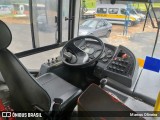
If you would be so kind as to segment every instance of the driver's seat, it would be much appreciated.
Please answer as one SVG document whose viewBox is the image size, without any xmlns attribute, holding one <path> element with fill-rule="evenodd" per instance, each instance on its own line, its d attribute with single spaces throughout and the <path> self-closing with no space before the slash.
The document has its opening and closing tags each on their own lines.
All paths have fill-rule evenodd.
<svg viewBox="0 0 160 120">
<path fill-rule="evenodd" d="M 33 111 L 35 107 L 39 110 L 48 111 L 52 111 L 53 109 L 52 108 L 54 104 L 53 100 L 56 98 L 59 98 L 63 100 L 63 101 L 60 107 L 62 111 L 69 110 L 75 106 L 78 97 L 81 93 L 80 89 L 72 85 L 59 77 L 52 73 L 48 73 L 36 79 L 32 76 L 30 74 L 27 70 L 16 57 L 16 56 L 11 53 L 7 48 L 11 42 L 12 38 L 11 32 L 7 26 L 4 22 L 0 21 L 0 72 L 1 72 L 4 79 L 9 88 L 11 95 L 11 96 L 13 103 L 17 103 L 14 108 L 15 110 L 20 111 Z"/>
</svg>

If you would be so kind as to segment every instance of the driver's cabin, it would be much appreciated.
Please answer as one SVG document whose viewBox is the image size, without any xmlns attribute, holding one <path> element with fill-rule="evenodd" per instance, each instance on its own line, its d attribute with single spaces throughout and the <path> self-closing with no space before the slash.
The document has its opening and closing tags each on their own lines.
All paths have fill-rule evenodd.
<svg viewBox="0 0 160 120">
<path fill-rule="evenodd" d="M 0 3 L 0 120 L 13 120 L 20 119 L 33 120 L 37 119 L 46 120 L 128 120 L 136 120 L 140 119 L 145 120 L 156 120 L 160 119 L 160 41 L 159 33 L 160 25 L 160 0 L 83 0 L 8 0 L 1 0 Z"/>
</svg>

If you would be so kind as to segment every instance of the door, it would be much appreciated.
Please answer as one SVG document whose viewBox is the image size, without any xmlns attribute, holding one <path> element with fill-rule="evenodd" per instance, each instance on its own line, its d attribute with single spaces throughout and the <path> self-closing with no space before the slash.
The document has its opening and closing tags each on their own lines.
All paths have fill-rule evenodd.
<svg viewBox="0 0 160 120">
<path fill-rule="evenodd" d="M 33 22 L 34 24 L 34 38 L 36 35 L 35 43 L 37 44 L 34 46 L 42 47 L 59 43 L 66 41 L 68 41 L 68 30 L 69 26 L 68 22 L 70 22 L 64 18 L 69 18 L 69 12 L 70 4 L 70 0 L 50 0 L 40 1 L 32 0 L 33 8 L 33 15 L 35 22 Z"/>
<path fill-rule="evenodd" d="M 106 32 L 106 28 L 104 24 L 104 20 L 103 22 L 102 20 L 97 24 L 95 32 L 97 37 L 102 36 L 104 36 Z"/>
<path fill-rule="evenodd" d="M 71 16 L 69 14 L 70 4 L 70 0 L 62 0 L 62 42 L 68 41 L 69 31 L 69 23 L 71 20 L 72 19 L 68 17 Z"/>
</svg>

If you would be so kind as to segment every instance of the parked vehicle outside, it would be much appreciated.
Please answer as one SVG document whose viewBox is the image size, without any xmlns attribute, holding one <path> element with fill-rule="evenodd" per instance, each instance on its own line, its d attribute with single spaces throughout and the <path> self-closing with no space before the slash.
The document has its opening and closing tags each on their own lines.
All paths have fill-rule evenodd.
<svg viewBox="0 0 160 120">
<path fill-rule="evenodd" d="M 106 19 L 100 18 L 91 18 L 93 19 L 88 19 L 81 24 L 79 30 L 79 36 L 89 35 L 93 35 L 97 37 L 103 37 L 101 36 L 109 37 L 112 30 L 112 24 L 107 21 Z"/>
<path fill-rule="evenodd" d="M 146 15 L 142 13 L 142 11 L 135 9 L 136 14 L 140 16 L 141 17 L 141 21 L 144 21 L 146 19 Z"/>
<path fill-rule="evenodd" d="M 54 32 L 56 28 L 56 26 L 54 26 L 54 21 L 53 17 L 49 16 L 44 15 L 46 14 L 42 14 L 37 17 L 38 27 L 40 31 L 47 32 L 52 32 L 54 28 Z"/>
<path fill-rule="evenodd" d="M 141 18 L 132 6 L 128 6 L 124 4 L 113 4 L 115 5 L 109 4 L 100 4 L 98 5 L 97 5 L 95 17 L 98 18 L 105 18 L 109 21 L 114 24 L 125 24 L 126 22 L 126 17 L 129 18 L 128 26 L 133 26 L 134 24 L 138 24 L 141 20 Z"/>
</svg>

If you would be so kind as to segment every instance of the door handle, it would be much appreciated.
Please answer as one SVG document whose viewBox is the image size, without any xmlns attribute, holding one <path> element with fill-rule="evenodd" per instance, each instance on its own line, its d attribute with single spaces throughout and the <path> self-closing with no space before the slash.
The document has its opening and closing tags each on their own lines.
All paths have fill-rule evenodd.
<svg viewBox="0 0 160 120">
<path fill-rule="evenodd" d="M 59 22 L 58 21 L 58 17 L 56 15 L 55 17 L 55 23 Z"/>
<path fill-rule="evenodd" d="M 73 20 L 73 16 L 72 18 L 69 18 L 65 17 L 65 21 L 69 20 Z"/>
</svg>

